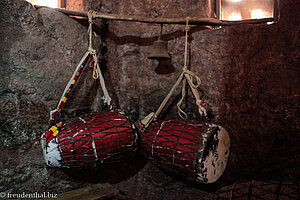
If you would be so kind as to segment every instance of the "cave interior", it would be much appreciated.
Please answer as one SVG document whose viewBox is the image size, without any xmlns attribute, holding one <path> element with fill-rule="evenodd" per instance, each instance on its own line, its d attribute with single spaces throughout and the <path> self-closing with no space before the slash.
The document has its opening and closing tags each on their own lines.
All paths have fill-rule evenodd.
<svg viewBox="0 0 300 200">
<path fill-rule="evenodd" d="M 216 14 L 211 7 L 218 1 L 208 0 L 188 0 L 184 1 L 172 0 L 59 0 L 49 7 L 35 6 L 25 0 L 0 0 L 0 7 L 0 138 L 0 195 L 41 193 L 61 194 L 81 192 L 80 188 L 90 188 L 93 193 L 103 191 L 96 199 L 144 199 L 161 200 L 182 199 L 187 200 L 230 199 L 299 199 L 300 136 L 299 131 L 300 84 L 299 80 L 300 70 L 300 0 L 279 0 L 278 17 L 274 23 L 245 23 L 229 25 L 190 24 L 186 39 L 185 24 L 144 23 L 133 21 L 111 20 L 105 17 L 93 19 L 92 47 L 95 49 L 99 64 L 113 108 L 122 110 L 130 119 L 132 123 L 136 124 L 150 113 L 155 112 L 182 72 L 185 61 L 185 44 L 187 44 L 186 55 L 187 69 L 193 72 L 202 81 L 198 89 L 201 98 L 207 102 L 206 107 L 209 120 L 225 128 L 230 138 L 230 152 L 225 170 L 216 182 L 206 184 L 186 179 L 184 176 L 157 165 L 147 158 L 140 149 L 127 159 L 110 165 L 100 165 L 96 167 L 72 168 L 59 168 L 46 166 L 41 147 L 41 135 L 49 129 L 49 111 L 54 109 L 77 65 L 89 46 L 88 21 L 87 17 L 66 14 L 53 7 L 86 13 L 91 10 L 101 13 L 129 16 L 138 16 L 150 19 L 163 18 L 215 18 Z M 90 67 L 83 71 L 62 112 L 63 122 L 85 114 L 110 110 L 103 102 L 103 91 L 99 82 L 92 77 L 93 69 Z M 179 119 L 177 103 L 182 97 L 182 86 L 178 86 L 159 116 L 161 120 Z M 189 120 L 204 120 L 199 114 L 192 90 L 186 85 L 186 92 L 181 105 Z M 170 59 L 166 62 L 148 58 L 154 43 L 159 38 L 167 42 Z M 88 199 L 86 195 L 77 199 Z M 105 192 L 110 195 L 101 198 Z"/>
</svg>

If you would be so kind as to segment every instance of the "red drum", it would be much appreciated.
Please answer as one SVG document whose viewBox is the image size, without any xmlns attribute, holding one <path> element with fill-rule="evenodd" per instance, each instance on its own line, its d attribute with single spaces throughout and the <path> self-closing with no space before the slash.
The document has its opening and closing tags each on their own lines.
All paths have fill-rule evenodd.
<svg viewBox="0 0 300 200">
<path fill-rule="evenodd" d="M 171 120 L 167 121 L 161 121 L 151 124 L 141 135 L 141 146 L 143 153 L 153 161 L 153 162 L 166 169 L 180 174 L 185 177 L 203 183 L 211 183 L 217 180 L 221 175 L 225 169 L 229 153 L 230 140 L 227 131 L 221 127 L 213 124 L 204 126 L 202 123 L 182 120 Z"/>
<path fill-rule="evenodd" d="M 43 149 L 45 161 L 49 166 L 62 167 L 78 167 L 95 165 L 99 163 L 110 163 L 117 162 L 132 155 L 136 148 L 137 135 L 132 124 L 128 120 L 123 113 L 110 111 L 110 112 L 97 113 L 88 115 L 71 120 L 64 124 L 58 135 L 47 144 L 43 144 Z"/>
</svg>

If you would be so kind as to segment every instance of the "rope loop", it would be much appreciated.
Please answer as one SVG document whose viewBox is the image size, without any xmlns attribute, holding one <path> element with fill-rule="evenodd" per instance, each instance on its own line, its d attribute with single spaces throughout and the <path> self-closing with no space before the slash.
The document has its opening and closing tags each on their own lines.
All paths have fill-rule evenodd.
<svg viewBox="0 0 300 200">
<path fill-rule="evenodd" d="M 192 87 L 196 89 L 197 88 L 201 85 L 201 79 L 193 72 L 189 70 L 186 70 L 185 73 L 189 75 L 190 75 L 190 76 L 189 80 L 190 78 L 190 84 L 191 82 Z M 196 86 L 194 83 L 193 79 L 197 80 L 196 81 Z"/>
<path fill-rule="evenodd" d="M 183 119 L 187 119 L 187 114 L 181 109 L 181 105 L 186 95 L 186 83 L 187 81 L 191 84 L 189 85 L 195 89 L 197 89 L 201 84 L 201 80 L 195 73 L 191 71 L 186 69 L 187 68 L 183 68 L 183 74 L 189 74 L 188 79 L 185 75 L 183 81 L 182 94 L 181 98 L 177 104 L 178 112 L 179 116 Z M 196 99 L 196 103 L 198 101 L 203 102 L 199 99 Z M 193 79 L 197 80 L 195 85 Z M 203 112 L 201 108 L 201 112 L 199 111 L 201 114 Z M 199 108 L 200 104 L 197 104 Z"/>
<path fill-rule="evenodd" d="M 177 104 L 178 114 L 182 119 L 187 119 L 187 113 L 185 112 L 181 109 L 181 105 L 186 95 L 186 79 L 183 79 L 183 83 L 182 92 L 181 98 L 178 102 Z"/>
</svg>

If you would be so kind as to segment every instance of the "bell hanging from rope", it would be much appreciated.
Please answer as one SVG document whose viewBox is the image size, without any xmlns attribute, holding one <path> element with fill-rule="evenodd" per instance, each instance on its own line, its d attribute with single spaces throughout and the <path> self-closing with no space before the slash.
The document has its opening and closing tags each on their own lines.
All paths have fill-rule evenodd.
<svg viewBox="0 0 300 200">
<path fill-rule="evenodd" d="M 162 60 L 170 60 L 171 58 L 170 54 L 168 52 L 167 42 L 162 40 L 161 39 L 159 36 L 158 40 L 153 43 L 153 45 L 151 53 L 148 57 L 149 59 Z"/>
</svg>

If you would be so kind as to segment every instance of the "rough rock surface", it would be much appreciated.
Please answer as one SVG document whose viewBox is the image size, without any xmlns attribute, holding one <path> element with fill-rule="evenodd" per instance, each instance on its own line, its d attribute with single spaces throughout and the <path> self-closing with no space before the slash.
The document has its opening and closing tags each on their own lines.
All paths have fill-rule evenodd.
<svg viewBox="0 0 300 200">
<path fill-rule="evenodd" d="M 271 25 L 242 25 L 234 27 L 226 27 L 216 30 L 202 30 L 202 27 L 192 27 L 189 39 L 190 68 L 201 78 L 204 97 L 210 104 L 210 112 L 213 119 L 228 130 L 231 138 L 231 154 L 226 173 L 221 181 L 225 182 L 232 182 L 243 179 L 278 178 L 285 176 L 294 176 L 299 178 L 299 171 L 297 167 L 299 163 L 299 100 L 299 11 L 300 5 L 299 1 L 281 1 L 280 7 L 281 17 L 279 22 Z M 184 37 L 183 26 L 175 25 L 164 25 L 162 39 L 168 40 L 169 50 L 176 73 L 168 75 L 158 75 L 154 72 L 157 62 L 146 59 L 150 53 L 152 44 L 160 34 L 160 25 L 113 21 L 107 23 L 108 29 L 104 41 L 108 47 L 104 57 L 107 59 L 106 66 L 110 72 L 110 78 L 114 87 L 121 108 L 131 115 L 135 119 L 141 119 L 151 112 L 156 110 L 178 77 L 184 61 Z M 101 1 L 101 7 L 95 10 L 128 15 L 173 17 L 192 16 L 202 15 L 194 9 L 201 7 L 201 1 L 180 2 L 173 0 L 160 1 L 146 0 L 130 0 L 113 3 L 109 1 Z M 191 119 L 199 119 L 190 91 L 185 106 Z M 162 117 L 172 118 L 177 117 L 176 105 Z M 138 185 L 137 181 L 130 179 L 131 185 Z M 179 88 L 171 101 L 177 97 L 180 92 Z M 95 9 L 91 3 L 90 7 L 86 4 L 86 8 Z M 153 174 L 149 168 L 147 174 Z"/>
<path fill-rule="evenodd" d="M 87 49 L 87 30 L 85 26 L 62 14 L 48 9 L 36 10 L 24 0 L 1 0 L 0 5 L 0 184 L 0 192 L 42 192 L 46 191 L 58 193 L 85 185 L 89 182 L 112 182 L 121 190 L 138 199 L 212 199 L 211 189 L 221 184 L 243 179 L 268 178 L 277 178 L 281 176 L 295 176 L 299 178 L 299 105 L 299 65 L 300 1 L 281 1 L 281 18 L 278 23 L 271 25 L 248 25 L 211 30 L 205 30 L 201 27 L 192 27 L 190 37 L 190 67 L 203 81 L 201 87 L 205 93 L 204 98 L 210 102 L 210 110 L 216 122 L 227 129 L 231 138 L 231 154 L 226 173 L 216 185 L 206 186 L 183 182 L 173 175 L 167 174 L 139 157 L 123 166 L 116 167 L 115 171 L 102 169 L 87 177 L 85 171 L 70 171 L 46 168 L 43 162 L 39 141 L 40 134 L 48 128 L 48 113 L 55 107 L 66 84 L 78 62 Z M 153 72 L 158 63 L 147 59 L 152 44 L 160 33 L 160 26 L 137 23 L 97 20 L 97 32 L 101 37 L 94 38 L 109 90 L 114 99 L 114 105 L 123 109 L 135 120 L 141 119 L 151 111 L 155 111 L 176 80 L 183 65 L 184 40 L 183 25 L 164 25 L 162 38 L 168 42 L 176 72 L 169 75 L 158 75 Z M 180 17 L 188 15 L 196 16 L 204 1 L 150 0 L 103 1 L 80 0 L 73 4 L 74 0 L 67 0 L 67 9 L 87 11 L 89 9 L 112 13 L 158 17 Z M 91 72 L 86 70 L 66 107 L 64 114 L 67 117 L 102 109 L 101 92 L 98 82 L 90 78 Z M 183 106 L 188 112 L 190 118 L 197 119 L 199 114 L 195 113 L 194 101 L 189 92 L 189 97 Z M 169 118 L 178 117 L 175 106 L 162 116 Z M 179 88 L 173 99 L 180 94 Z M 202 11 L 203 16 L 211 15 Z"/>
<path fill-rule="evenodd" d="M 35 10 L 33 6 L 24 0 L 2 0 L 0 4 L 1 9 L 0 20 L 0 68 L 0 136 L 1 151 L 0 161 L 0 191 L 16 192 L 25 191 L 29 192 L 36 191 L 63 191 L 77 184 L 68 184 L 68 178 L 60 171 L 46 168 L 43 162 L 39 138 L 48 127 L 49 111 L 55 108 L 62 93 L 77 64 L 87 49 L 87 28 L 61 13 L 48 9 Z M 95 109 L 101 109 L 101 91 L 96 97 L 91 93 L 99 88 L 99 83 L 91 78 L 91 73 L 88 68 L 80 80 L 81 84 L 74 91 L 72 100 L 68 103 L 65 114 L 66 118 L 80 112 L 84 109 L 89 111 Z M 62 176 L 67 178 L 61 180 Z"/>
<path fill-rule="evenodd" d="M 210 104 L 209 110 L 214 120 L 230 132 L 232 151 L 225 180 L 230 181 L 241 179 L 277 177 L 291 168 L 295 170 L 299 160 L 298 152 L 299 130 L 299 35 L 299 14 L 297 10 L 300 6 L 300 1 L 282 1 L 280 5 L 281 18 L 278 23 L 270 25 L 242 25 L 234 27 L 226 27 L 216 30 L 204 30 L 200 27 L 192 27 L 189 39 L 189 66 L 202 80 L 201 88 L 204 92 L 204 97 Z M 106 54 L 107 60 L 106 66 L 111 72 L 111 79 L 119 99 L 120 107 L 129 113 L 136 119 L 141 119 L 151 112 L 156 110 L 178 77 L 184 62 L 184 39 L 183 26 L 175 25 L 164 25 L 162 39 L 168 41 L 169 51 L 172 56 L 172 62 L 176 69 L 175 73 L 168 75 L 158 75 L 154 72 L 157 62 L 146 59 L 150 53 L 152 44 L 160 34 L 160 25 L 114 21 L 110 21 L 108 27 L 107 46 L 108 50 Z M 126 15 L 176 17 L 201 15 L 193 8 L 201 6 L 201 1 L 178 2 L 174 0 L 159 1 L 145 0 L 129 0 L 116 3 L 111 7 L 111 12 Z M 187 99 L 186 108 L 191 119 L 199 119 L 193 98 L 190 91 Z M 164 117 L 172 118 L 177 117 L 176 105 Z M 103 10 L 107 10 L 106 1 L 102 1 Z M 181 92 L 178 88 L 173 99 Z"/>
</svg>

